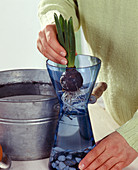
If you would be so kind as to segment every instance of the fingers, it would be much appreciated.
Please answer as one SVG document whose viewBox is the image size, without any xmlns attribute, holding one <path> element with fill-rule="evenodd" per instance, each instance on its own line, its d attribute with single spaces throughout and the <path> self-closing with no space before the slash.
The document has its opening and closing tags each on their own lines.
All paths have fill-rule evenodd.
<svg viewBox="0 0 138 170">
<path fill-rule="evenodd" d="M 93 95 L 98 99 L 103 93 L 107 88 L 107 84 L 105 82 L 102 82 L 98 83 L 98 84 L 94 89 L 92 95 Z"/>
<path fill-rule="evenodd" d="M 66 56 L 66 52 L 64 48 L 60 45 L 57 39 L 57 35 L 56 32 L 57 34 L 56 30 L 56 26 L 54 25 L 50 25 L 46 26 L 46 27 L 45 31 L 44 29 L 46 37 L 48 45 L 55 51 L 59 54 L 63 56 L 64 58 Z"/>
<path fill-rule="evenodd" d="M 94 169 L 101 170 L 111 170 L 109 169 L 114 170 L 112 169 L 117 170 L 121 170 L 124 166 L 124 162 L 122 161 L 123 162 L 119 162 L 119 158 L 115 157 L 111 157 L 111 156 L 108 152 L 107 153 L 105 149 L 101 154 L 92 161 L 92 159 L 89 163 L 90 163 L 87 167 L 84 165 L 79 166 L 79 167 L 81 170 L 84 169 L 90 170 Z M 87 163 L 85 159 L 86 164 L 88 164 L 88 162 Z M 92 152 L 91 150 L 91 154 L 93 154 Z"/>
<path fill-rule="evenodd" d="M 98 169 L 96 168 L 100 169 L 99 168 L 102 164 L 103 169 L 102 170 L 106 169 L 106 170 L 112 167 L 113 165 L 111 161 L 110 163 L 110 156 L 106 151 L 103 155 L 103 153 L 96 158 L 89 166 L 88 168 L 91 169 Z M 104 162 L 108 161 L 107 162 L 107 163 Z"/>
<path fill-rule="evenodd" d="M 40 52 L 46 57 L 52 61 L 58 63 L 59 63 L 58 60 L 57 60 L 53 57 L 47 52 L 46 53 L 46 49 L 42 46 L 42 44 L 40 40 L 37 40 L 40 42 L 37 43 L 37 47 Z"/>
<path fill-rule="evenodd" d="M 108 169 L 115 170 L 120 170 L 127 166 L 131 163 L 133 162 L 133 160 L 137 158 L 137 152 L 132 148 L 129 145 L 121 135 L 117 132 L 113 132 L 113 133 L 102 139 L 100 143 L 86 155 L 83 159 L 79 164 L 79 168 L 82 170 L 86 169 L 87 170 L 95 169 L 100 170 L 110 170 Z"/>
<path fill-rule="evenodd" d="M 96 147 L 90 151 L 80 163 L 79 165 L 79 169 L 82 169 L 80 170 L 87 168 L 87 166 L 89 166 L 93 161 L 97 161 L 95 159 L 99 157 L 105 150 L 106 149 L 104 145 L 99 146 L 101 147 Z"/>
<path fill-rule="evenodd" d="M 124 167 L 124 162 L 119 162 L 119 158 L 114 156 L 111 156 L 109 152 L 104 147 L 100 148 L 96 147 L 98 148 L 95 147 L 95 151 L 94 149 L 89 152 L 86 156 L 81 162 L 79 165 L 79 168 L 82 170 L 86 169 L 89 170 L 95 169 L 100 170 L 109 170 L 113 168 L 118 168 L 117 170 L 121 170 L 122 169 L 118 169 Z"/>
<path fill-rule="evenodd" d="M 97 170 L 107 170 L 111 169 L 118 164 L 121 164 L 119 163 L 118 162 L 118 160 L 113 157 L 110 158 L 104 162 L 103 163 L 100 167 L 99 165 L 99 169 L 98 167 Z M 122 164 L 124 163 L 120 163 Z"/>
<path fill-rule="evenodd" d="M 122 170 L 124 167 L 124 162 L 120 162 L 114 165 L 114 166 L 109 169 L 111 170 Z"/>
<path fill-rule="evenodd" d="M 65 57 L 66 56 L 66 52 L 64 48 L 60 45 L 57 39 L 56 28 L 56 26 L 54 25 L 49 25 L 41 31 L 39 32 L 39 36 L 37 42 L 37 47 L 40 52 L 47 58 L 57 63 L 64 64 L 64 65 L 67 64 L 67 61 Z"/>
</svg>

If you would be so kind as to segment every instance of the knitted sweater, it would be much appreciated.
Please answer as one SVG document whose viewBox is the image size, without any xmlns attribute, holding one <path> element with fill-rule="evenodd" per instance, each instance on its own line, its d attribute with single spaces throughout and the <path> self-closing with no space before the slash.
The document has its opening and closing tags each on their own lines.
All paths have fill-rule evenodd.
<svg viewBox="0 0 138 170">
<path fill-rule="evenodd" d="M 38 13 L 42 26 L 46 26 L 54 21 L 53 14 L 55 12 L 60 13 L 67 19 L 71 16 L 73 17 L 74 25 L 75 30 L 77 31 L 81 25 L 84 32 L 85 38 L 90 48 L 90 54 L 92 51 L 94 55 L 102 60 L 102 65 L 99 76 L 100 80 L 105 82 L 108 84 L 108 88 L 103 96 L 105 104 L 107 111 L 111 114 L 114 119 L 121 127 L 117 130 L 126 140 L 131 147 L 138 151 L 138 110 L 137 112 L 138 104 L 138 73 L 137 75 L 138 67 L 138 9 L 137 11 L 138 4 L 138 0 L 132 0 L 123 1 L 117 0 L 113 1 L 109 0 L 41 0 Z"/>
</svg>

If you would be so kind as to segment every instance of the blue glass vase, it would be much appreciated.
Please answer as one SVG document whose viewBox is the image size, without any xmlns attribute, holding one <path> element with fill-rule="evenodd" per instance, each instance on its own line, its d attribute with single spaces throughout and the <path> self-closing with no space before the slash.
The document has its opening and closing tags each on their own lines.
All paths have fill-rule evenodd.
<svg viewBox="0 0 138 170">
<path fill-rule="evenodd" d="M 61 76 L 66 72 L 66 66 L 55 63 L 49 60 L 48 59 L 46 63 L 49 74 L 59 100 L 60 106 L 59 120 L 58 123 L 55 134 L 54 143 L 51 153 L 49 161 L 49 169 L 54 170 L 54 169 L 63 170 L 77 170 L 79 162 L 83 159 L 88 152 L 95 146 L 95 142 L 92 130 L 92 128 L 89 116 L 88 107 L 89 100 L 94 86 L 96 81 L 97 76 L 100 69 L 101 64 L 101 60 L 95 57 L 86 55 L 77 55 L 75 58 L 75 63 L 76 69 L 81 75 L 83 79 L 83 85 L 75 91 L 65 91 L 61 85 Z"/>
</svg>

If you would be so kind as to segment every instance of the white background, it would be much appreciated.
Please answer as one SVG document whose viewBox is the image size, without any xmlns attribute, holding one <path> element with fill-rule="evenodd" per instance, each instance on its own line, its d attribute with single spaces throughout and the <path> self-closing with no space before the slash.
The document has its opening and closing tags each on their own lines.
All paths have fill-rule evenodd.
<svg viewBox="0 0 138 170">
<path fill-rule="evenodd" d="M 45 57 L 42 56 L 37 49 L 37 39 L 39 30 L 41 29 L 37 13 L 37 11 L 39 0 L 0 0 L 0 71 L 3 70 L 7 70 L 25 68 L 46 68 L 45 63 Z"/>
</svg>

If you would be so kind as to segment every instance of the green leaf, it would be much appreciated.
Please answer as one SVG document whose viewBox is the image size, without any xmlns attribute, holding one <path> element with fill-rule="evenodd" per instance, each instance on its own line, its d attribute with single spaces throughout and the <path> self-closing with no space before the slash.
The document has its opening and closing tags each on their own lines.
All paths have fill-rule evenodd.
<svg viewBox="0 0 138 170">
<path fill-rule="evenodd" d="M 67 53 L 66 57 L 68 61 L 69 49 L 69 42 L 68 29 L 67 20 L 65 20 L 64 25 L 64 34 L 65 44 L 65 48 Z"/>
<path fill-rule="evenodd" d="M 74 67 L 75 57 L 75 53 L 76 49 L 75 44 L 75 37 L 73 25 L 73 20 L 71 16 L 68 21 L 64 19 L 62 15 L 60 13 L 59 19 L 56 13 L 54 13 L 54 15 L 57 31 L 59 43 L 62 45 L 65 50 L 66 50 L 67 54 L 66 59 L 67 57 L 68 62 L 67 66 L 70 67 Z"/>
<path fill-rule="evenodd" d="M 57 14 L 55 13 L 54 12 L 54 17 L 56 25 L 58 36 L 59 43 L 64 47 L 65 46 L 64 43 L 64 39 L 61 26 L 59 21 L 58 18 Z"/>
<path fill-rule="evenodd" d="M 59 22 L 61 26 L 62 32 L 64 35 L 64 22 L 65 22 L 63 17 L 60 13 L 59 20 Z"/>
<path fill-rule="evenodd" d="M 74 32 L 73 23 L 72 17 L 71 16 L 68 22 L 68 26 L 69 40 L 69 55 L 68 59 L 69 63 L 68 62 L 68 67 L 74 67 L 75 57 L 75 36 Z"/>
</svg>

